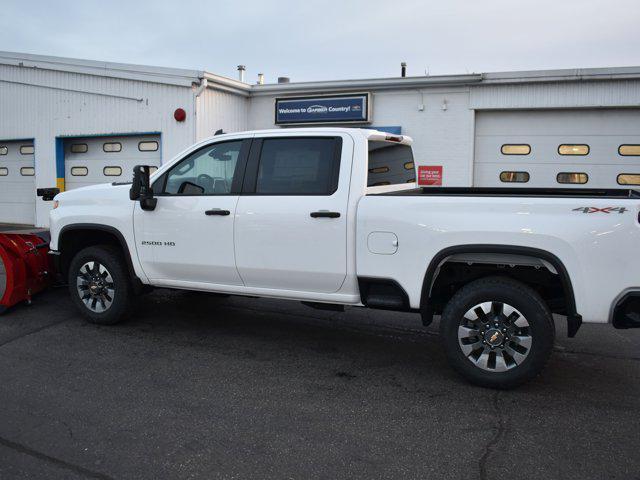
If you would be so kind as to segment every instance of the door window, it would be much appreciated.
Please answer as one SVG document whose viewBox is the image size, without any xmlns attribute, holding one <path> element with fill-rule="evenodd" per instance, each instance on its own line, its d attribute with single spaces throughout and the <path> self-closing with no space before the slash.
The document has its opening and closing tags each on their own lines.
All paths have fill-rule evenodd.
<svg viewBox="0 0 640 480">
<path fill-rule="evenodd" d="M 255 191 L 259 195 L 332 195 L 337 189 L 340 158 L 340 151 L 341 139 L 332 137 L 304 138 L 275 138 L 263 140 L 259 161 Z"/>
<path fill-rule="evenodd" d="M 234 177 L 236 173 L 239 157 L 243 141 L 233 141 L 211 145 L 193 153 L 172 167 L 164 176 L 164 187 L 161 194 L 170 195 L 221 195 L 230 194 Z"/>
</svg>

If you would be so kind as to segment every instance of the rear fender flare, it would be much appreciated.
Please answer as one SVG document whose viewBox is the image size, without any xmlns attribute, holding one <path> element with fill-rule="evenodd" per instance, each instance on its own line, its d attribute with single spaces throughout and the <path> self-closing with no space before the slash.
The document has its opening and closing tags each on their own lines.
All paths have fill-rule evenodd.
<svg viewBox="0 0 640 480">
<path fill-rule="evenodd" d="M 574 291 L 570 276 L 562 261 L 555 255 L 548 251 L 531 247 L 508 245 L 484 244 L 468 244 L 448 247 L 438 252 L 431 260 L 425 274 L 421 291 L 420 308 L 424 322 L 430 322 L 434 312 L 429 307 L 429 301 L 431 288 L 437 276 L 438 269 L 446 258 L 458 254 L 498 254 L 521 255 L 537 258 L 551 265 L 556 271 L 560 278 L 565 294 L 568 328 L 568 337 L 574 337 L 582 322 L 581 316 L 577 312 Z"/>
</svg>

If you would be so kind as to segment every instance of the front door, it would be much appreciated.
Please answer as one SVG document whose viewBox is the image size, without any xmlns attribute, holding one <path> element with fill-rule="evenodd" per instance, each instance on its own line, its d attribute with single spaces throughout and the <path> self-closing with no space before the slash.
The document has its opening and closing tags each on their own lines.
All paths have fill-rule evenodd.
<svg viewBox="0 0 640 480">
<path fill-rule="evenodd" d="M 188 286 L 189 282 L 228 285 L 243 285 L 234 262 L 234 224 L 242 177 L 250 140 L 239 139 L 211 144 L 192 152 L 153 182 L 153 188 L 158 200 L 155 211 L 143 211 L 137 203 L 135 210 L 135 234 L 138 253 L 145 273 L 151 281 L 160 280 L 164 285 Z"/>
<path fill-rule="evenodd" d="M 346 276 L 347 266 L 347 210 L 353 141 L 349 135 L 316 136 L 284 134 L 264 139 L 256 137 L 253 142 L 242 195 L 238 203 L 236 225 L 236 261 L 241 278 L 247 287 L 310 292 L 332 293 L 339 290 Z"/>
</svg>

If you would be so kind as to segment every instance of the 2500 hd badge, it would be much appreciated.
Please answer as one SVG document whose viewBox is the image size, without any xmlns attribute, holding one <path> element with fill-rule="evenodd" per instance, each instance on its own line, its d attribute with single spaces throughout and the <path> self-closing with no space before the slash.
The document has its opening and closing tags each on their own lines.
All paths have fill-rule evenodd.
<svg viewBox="0 0 640 480">
<path fill-rule="evenodd" d="M 143 240 L 142 242 L 141 240 L 141 245 L 146 246 L 175 246 L 175 242 L 169 241 L 162 242 L 160 241 L 149 241 Z"/>
</svg>

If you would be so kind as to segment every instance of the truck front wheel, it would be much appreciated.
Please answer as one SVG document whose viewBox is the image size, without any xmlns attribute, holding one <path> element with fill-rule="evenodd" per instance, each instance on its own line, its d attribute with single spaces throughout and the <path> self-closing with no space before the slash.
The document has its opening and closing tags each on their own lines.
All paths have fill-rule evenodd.
<svg viewBox="0 0 640 480">
<path fill-rule="evenodd" d="M 100 245 L 85 248 L 76 254 L 70 264 L 68 276 L 68 281 L 71 298 L 80 311 L 89 322 L 99 324 L 114 324 L 124 320 L 129 312 L 133 295 L 130 278 L 120 251 L 115 247 L 108 245 Z"/>
<path fill-rule="evenodd" d="M 513 388 L 537 376 L 547 363 L 553 347 L 555 330 L 551 313 L 541 297 L 530 287 L 508 278 L 491 277 L 474 281 L 461 288 L 451 299 L 442 313 L 440 329 L 448 358 L 453 368 L 472 383 L 485 387 L 496 388 Z"/>
</svg>

